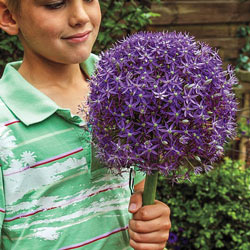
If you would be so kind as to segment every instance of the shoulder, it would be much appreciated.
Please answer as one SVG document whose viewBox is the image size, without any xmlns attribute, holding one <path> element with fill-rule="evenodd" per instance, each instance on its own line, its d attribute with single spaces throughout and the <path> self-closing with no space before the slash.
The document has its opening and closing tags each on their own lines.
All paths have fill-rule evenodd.
<svg viewBox="0 0 250 250">
<path fill-rule="evenodd" d="M 9 63 L 6 65 L 2 76 L 0 80 L 0 126 L 13 120 L 17 119 L 7 106 L 4 101 L 4 96 L 8 93 L 12 98 L 14 97 L 10 94 L 11 92 L 11 88 L 14 84 L 15 81 L 19 81 L 19 80 L 16 76 L 17 69 L 20 65 L 22 61 L 16 61 L 18 62 L 13 62 Z M 19 95 L 18 91 L 12 91 Z"/>
<path fill-rule="evenodd" d="M 17 121 L 17 119 L 14 115 L 8 108 L 1 98 L 1 86 L 0 89 L 0 127 L 3 126 L 8 126 L 9 124 Z"/>
<path fill-rule="evenodd" d="M 99 60 L 99 56 L 95 54 L 91 53 L 87 60 L 86 61 L 90 63 L 94 63 L 94 64 Z"/>
<path fill-rule="evenodd" d="M 0 97 L 0 163 L 2 166 L 1 170 L 2 168 L 3 170 L 5 165 L 8 161 L 9 157 L 13 157 L 13 152 L 12 150 L 14 146 L 15 148 L 16 142 L 15 144 L 16 138 L 14 135 L 12 128 L 11 130 L 11 125 L 20 122 L 17 119 L 11 112 L 4 103 Z"/>
<path fill-rule="evenodd" d="M 11 128 L 11 125 L 17 123 L 19 123 L 19 121 L 8 108 L 0 97 L 0 160 L 2 157 L 3 151 L 8 147 L 10 140 L 6 138 L 9 138 L 10 133 L 12 134 L 13 132 Z"/>
<path fill-rule="evenodd" d="M 99 60 L 99 56 L 95 55 L 96 54 L 91 53 L 89 57 L 83 62 L 80 64 L 82 69 L 86 72 L 89 77 L 91 77 L 93 74 L 95 70 L 96 66 L 96 64 Z"/>
</svg>

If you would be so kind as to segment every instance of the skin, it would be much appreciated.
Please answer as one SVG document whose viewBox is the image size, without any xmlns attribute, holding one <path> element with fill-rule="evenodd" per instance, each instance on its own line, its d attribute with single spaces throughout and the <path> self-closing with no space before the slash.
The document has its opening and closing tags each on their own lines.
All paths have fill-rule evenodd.
<svg viewBox="0 0 250 250">
<path fill-rule="evenodd" d="M 11 13 L 6 6 L 5 0 L 0 0 L 0 28 L 12 35 L 18 35 L 24 47 L 24 55 L 23 62 L 19 70 L 20 74 L 33 85 L 53 100 L 61 107 L 70 109 L 72 113 L 77 113 L 77 107 L 90 91 L 86 80 L 87 76 L 80 70 L 79 63 L 88 58 L 98 33 L 101 20 L 101 14 L 98 0 L 89 1 L 79 0 L 21 0 L 21 8 L 19 13 Z M 129 212 L 133 214 L 133 218 L 129 222 L 130 245 L 136 250 L 161 250 L 165 247 L 171 225 L 170 220 L 170 211 L 167 205 L 159 201 L 155 201 L 154 205 L 146 206 L 142 207 L 142 194 L 144 185 L 144 181 L 135 186 L 135 192 L 131 197 L 129 205 Z M 73 35 L 85 32 L 90 31 L 88 38 L 84 41 L 75 43 L 68 38 Z"/>
<path fill-rule="evenodd" d="M 4 6 L 4 0 L 1 0 L 2 28 L 11 35 L 18 35 L 23 45 L 24 51 L 23 63 L 19 69 L 20 74 L 29 82 L 57 103 L 61 107 L 70 109 L 72 113 L 76 114 L 78 105 L 84 100 L 88 93 L 89 89 L 86 79 L 79 67 L 79 63 L 88 58 L 98 33 L 101 20 L 101 14 L 98 0 L 91 1 L 73 0 L 21 0 L 21 8 L 19 13 L 10 13 Z M 80 33 L 91 31 L 87 40 L 80 43 L 72 43 L 67 37 Z"/>
<path fill-rule="evenodd" d="M 131 196 L 129 206 L 129 212 L 133 214 L 133 218 L 130 220 L 129 225 L 130 245 L 136 250 L 160 250 L 164 249 L 169 236 L 169 231 L 171 227 L 170 216 L 170 209 L 165 203 L 155 200 L 155 204 L 142 207 L 142 196 L 145 180 L 136 185 L 134 189 L 135 193 Z"/>
</svg>

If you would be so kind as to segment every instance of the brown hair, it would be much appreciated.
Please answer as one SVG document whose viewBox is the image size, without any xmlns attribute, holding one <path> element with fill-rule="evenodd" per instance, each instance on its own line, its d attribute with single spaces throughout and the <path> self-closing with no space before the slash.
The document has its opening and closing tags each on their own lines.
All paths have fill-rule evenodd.
<svg viewBox="0 0 250 250">
<path fill-rule="evenodd" d="M 13 12 L 17 13 L 19 11 L 21 0 L 6 0 L 6 3 L 9 9 Z"/>
</svg>

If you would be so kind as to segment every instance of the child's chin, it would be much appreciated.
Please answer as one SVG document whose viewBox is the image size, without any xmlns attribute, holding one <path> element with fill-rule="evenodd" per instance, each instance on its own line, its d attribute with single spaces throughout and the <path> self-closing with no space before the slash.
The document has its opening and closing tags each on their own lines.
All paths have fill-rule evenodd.
<svg viewBox="0 0 250 250">
<path fill-rule="evenodd" d="M 72 58 L 70 61 L 71 64 L 79 64 L 85 61 L 90 55 L 90 53 L 82 56 L 77 56 L 76 58 Z"/>
</svg>

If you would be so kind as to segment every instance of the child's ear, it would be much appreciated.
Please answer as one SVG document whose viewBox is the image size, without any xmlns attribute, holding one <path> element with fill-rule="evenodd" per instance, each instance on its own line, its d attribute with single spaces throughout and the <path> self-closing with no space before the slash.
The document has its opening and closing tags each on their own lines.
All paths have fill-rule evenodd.
<svg viewBox="0 0 250 250">
<path fill-rule="evenodd" d="M 15 17 L 7 7 L 5 1 L 6 0 L 0 0 L 0 28 L 6 32 L 10 35 L 17 35 L 19 31 L 17 23 Z"/>
</svg>

